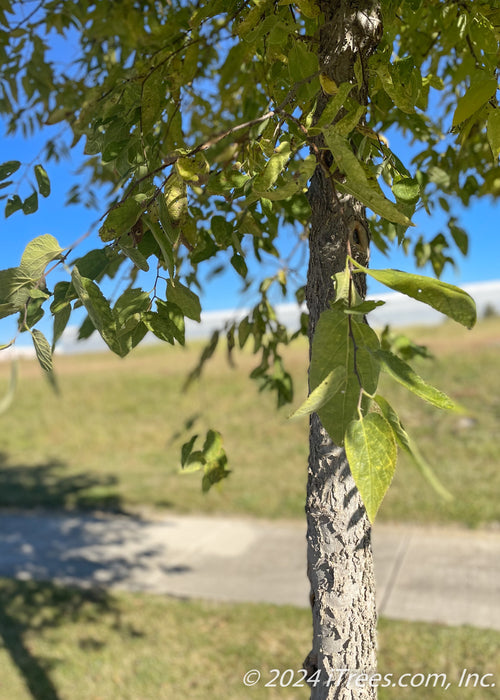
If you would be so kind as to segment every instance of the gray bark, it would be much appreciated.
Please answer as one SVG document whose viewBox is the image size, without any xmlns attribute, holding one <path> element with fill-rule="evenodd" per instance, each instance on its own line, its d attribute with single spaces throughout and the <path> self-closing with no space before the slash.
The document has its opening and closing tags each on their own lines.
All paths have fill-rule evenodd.
<svg viewBox="0 0 500 700">
<path fill-rule="evenodd" d="M 313 622 L 313 645 L 305 664 L 311 682 L 311 700 L 371 700 L 376 697 L 376 689 L 359 674 L 373 675 L 376 670 L 376 609 L 370 523 L 352 477 L 343 449 L 335 446 L 322 426 L 318 416 L 313 414 L 310 425 L 310 452 L 308 468 L 307 514 L 308 572 L 310 581 Z M 336 193 L 329 172 L 332 160 L 320 137 L 312 150 L 321 156 L 310 186 L 309 197 L 312 212 L 309 244 L 310 256 L 306 295 L 310 318 L 309 334 L 311 343 L 319 316 L 334 297 L 332 274 L 344 270 L 348 248 L 365 263 L 368 256 L 368 227 L 363 206 L 351 196 Z M 382 30 L 378 2 L 337 0 L 320 3 L 327 21 L 319 36 L 320 68 L 338 84 L 355 81 L 354 63 L 359 55 L 365 72 L 367 58 L 376 48 Z M 316 118 L 321 114 L 328 97 L 323 95 L 318 104 Z M 363 85 L 357 92 L 357 100 L 366 102 L 366 91 Z M 360 279 L 358 289 L 364 294 L 364 281 Z"/>
</svg>

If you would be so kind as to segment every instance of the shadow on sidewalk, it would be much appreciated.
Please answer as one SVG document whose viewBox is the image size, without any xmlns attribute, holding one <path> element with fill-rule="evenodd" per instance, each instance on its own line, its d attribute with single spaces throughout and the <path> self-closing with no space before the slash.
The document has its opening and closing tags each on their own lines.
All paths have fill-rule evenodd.
<svg viewBox="0 0 500 700">
<path fill-rule="evenodd" d="M 36 465 L 8 465 L 8 454 L 0 453 L 0 508 L 10 508 L 29 509 L 38 507 L 58 509 L 105 510 L 124 513 L 121 497 L 117 491 L 118 480 L 115 476 L 84 473 L 69 475 L 65 463 L 55 460 Z"/>
</svg>

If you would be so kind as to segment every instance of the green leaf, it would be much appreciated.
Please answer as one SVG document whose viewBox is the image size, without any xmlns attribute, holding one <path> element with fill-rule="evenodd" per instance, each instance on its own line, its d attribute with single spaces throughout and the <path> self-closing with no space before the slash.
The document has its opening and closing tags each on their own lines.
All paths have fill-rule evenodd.
<svg viewBox="0 0 500 700">
<path fill-rule="evenodd" d="M 487 132 L 487 136 L 495 159 L 499 157 L 500 151 L 500 110 L 498 107 L 491 111 L 488 117 Z"/>
<path fill-rule="evenodd" d="M 50 373 L 53 369 L 52 356 L 50 345 L 42 332 L 37 329 L 33 329 L 31 333 L 37 358 L 43 370 Z"/>
<path fill-rule="evenodd" d="M 206 462 L 203 455 L 202 451 L 198 450 L 191 453 L 187 459 L 185 464 L 182 469 L 182 473 L 191 473 L 199 471 L 205 468 Z"/>
<path fill-rule="evenodd" d="M 90 319 L 88 314 L 83 321 L 78 329 L 77 340 L 82 340 L 87 339 L 92 336 L 96 329 L 94 325 Z"/>
<path fill-rule="evenodd" d="M 33 287 L 30 291 L 30 299 L 32 300 L 36 299 L 44 301 L 50 297 L 50 292 L 46 291 L 46 289 L 44 289 L 37 287 Z"/>
<path fill-rule="evenodd" d="M 329 101 L 325 107 L 318 121 L 315 126 L 311 131 L 314 133 L 314 129 L 325 126 L 330 126 L 337 115 L 344 105 L 350 92 L 354 88 L 354 83 L 345 82 L 340 85 L 337 92 Z"/>
<path fill-rule="evenodd" d="M 204 473 L 202 481 L 202 491 L 206 492 L 215 484 L 228 477 L 231 472 L 226 468 L 227 462 L 227 457 L 222 442 L 222 438 L 219 432 L 210 429 L 207 433 L 203 449 L 203 455 L 205 460 Z"/>
<path fill-rule="evenodd" d="M 206 460 L 208 462 L 217 460 L 224 455 L 223 441 L 220 432 L 210 429 L 207 433 L 203 449 L 203 453 Z"/>
<path fill-rule="evenodd" d="M 340 190 L 344 190 L 356 197 L 376 214 L 394 223 L 398 223 L 407 226 L 413 226 L 410 219 L 398 209 L 397 205 L 386 198 L 375 180 L 369 181 L 365 171 L 352 150 L 347 139 L 340 135 L 333 126 L 322 129 L 326 142 L 332 153 L 338 168 L 346 175 L 346 182 L 336 183 Z"/>
<path fill-rule="evenodd" d="M 197 433 L 190 438 L 190 440 L 183 444 L 181 450 L 181 465 L 183 468 L 186 464 L 192 452 L 194 444 L 198 436 Z"/>
<path fill-rule="evenodd" d="M 338 367 L 342 367 L 345 373 L 341 388 L 318 411 L 321 422 L 334 442 L 342 445 L 346 428 L 356 415 L 360 393 L 360 380 L 364 390 L 369 394 L 373 394 L 377 388 L 379 372 L 379 361 L 374 353 L 380 346 L 377 335 L 368 325 L 354 317 L 350 318 L 342 311 L 335 308 L 323 312 L 319 319 L 313 339 L 310 372 L 310 386 L 312 392 L 325 380 L 330 373 Z"/>
<path fill-rule="evenodd" d="M 149 271 L 149 265 L 147 260 L 137 248 L 133 246 L 124 245 L 120 245 L 120 249 L 133 263 L 137 268 L 145 272 Z"/>
<path fill-rule="evenodd" d="M 5 211 L 5 218 L 7 218 L 17 211 L 22 210 L 23 204 L 21 198 L 16 194 L 7 200 Z"/>
<path fill-rule="evenodd" d="M 358 104 L 351 108 L 348 113 L 335 123 L 335 131 L 344 137 L 348 137 L 357 126 L 359 122 L 366 112 L 366 106 Z"/>
<path fill-rule="evenodd" d="M 415 114 L 415 108 L 419 95 L 421 80 L 418 79 L 418 71 L 414 72 L 410 69 L 413 62 L 410 56 L 407 64 L 406 59 L 398 60 L 388 64 L 384 62 L 380 61 L 377 67 L 377 72 L 384 90 L 397 107 L 404 112 L 408 114 Z"/>
<path fill-rule="evenodd" d="M 168 301 L 164 302 L 160 300 L 157 300 L 157 313 L 168 325 L 169 330 L 172 335 L 181 345 L 185 345 L 185 322 L 183 313 L 179 307 L 174 303 Z M 172 341 L 168 340 L 168 342 L 174 342 Z"/>
<path fill-rule="evenodd" d="M 391 269 L 375 270 L 366 268 L 351 259 L 356 267 L 381 283 L 412 298 L 425 303 L 468 328 L 472 328 L 476 321 L 476 309 L 474 300 L 463 290 L 453 285 L 432 278 Z"/>
<path fill-rule="evenodd" d="M 359 315 L 363 316 L 369 313 L 375 309 L 385 304 L 387 302 L 380 300 L 367 300 L 353 306 L 344 308 L 344 313 L 352 315 Z"/>
<path fill-rule="evenodd" d="M 95 249 L 90 251 L 80 258 L 74 261 L 74 264 L 78 269 L 81 276 L 92 280 L 99 278 L 109 264 L 110 261 L 104 249 Z"/>
<path fill-rule="evenodd" d="M 370 413 L 361 420 L 354 420 L 349 424 L 345 438 L 345 448 L 352 475 L 364 504 L 370 521 L 373 522 L 382 501 L 392 481 L 396 467 L 397 453 L 396 443 L 393 431 L 387 420 L 381 415 L 377 413 Z"/>
<path fill-rule="evenodd" d="M 148 311 L 151 304 L 149 293 L 138 288 L 126 289 L 116 301 L 112 312 L 118 328 L 126 326 L 128 322 L 136 316 L 139 316 L 144 312 Z M 139 322 L 140 318 L 136 318 L 135 325 Z"/>
<path fill-rule="evenodd" d="M 167 283 L 167 297 L 168 301 L 174 303 L 182 312 L 187 317 L 198 322 L 201 322 L 201 305 L 198 296 L 187 287 L 180 283 L 178 279 L 173 282 L 170 278 Z"/>
<path fill-rule="evenodd" d="M 71 301 L 77 298 L 73 285 L 70 282 L 62 281 L 55 284 L 53 295 L 53 300 L 50 306 L 50 310 L 52 314 L 56 314 L 71 303 Z"/>
<path fill-rule="evenodd" d="M 114 240 L 124 234 L 129 232 L 141 216 L 143 209 L 143 204 L 136 201 L 133 197 L 129 197 L 125 201 L 121 202 L 114 208 L 110 212 L 106 218 L 104 223 L 99 230 L 100 239 L 104 242 L 108 242 Z"/>
<path fill-rule="evenodd" d="M 181 157 L 176 161 L 175 166 L 177 171 L 183 180 L 193 183 L 197 183 L 202 175 L 208 174 L 210 167 L 203 153 L 199 152 L 193 157 Z"/>
<path fill-rule="evenodd" d="M 242 255 L 236 253 L 231 257 L 230 262 L 237 273 L 244 279 L 246 279 L 248 272 L 248 268 L 245 259 Z"/>
<path fill-rule="evenodd" d="M 55 391 L 57 391 L 57 386 L 53 370 L 52 354 L 50 345 L 42 332 L 37 329 L 32 329 L 31 334 L 37 359 L 47 378 Z"/>
<path fill-rule="evenodd" d="M 308 78 L 319 71 L 318 54 L 308 50 L 305 43 L 295 41 L 291 49 L 288 54 L 288 64 L 290 80 L 292 85 Z"/>
<path fill-rule="evenodd" d="M 166 105 L 166 86 L 162 75 L 160 69 L 155 69 L 143 83 L 141 101 L 141 125 L 144 136 L 148 136 L 152 132 L 155 125 L 161 116 L 162 110 Z"/>
<path fill-rule="evenodd" d="M 181 452 L 182 473 L 190 473 L 203 469 L 204 473 L 202 481 L 202 488 L 203 492 L 207 492 L 212 486 L 228 476 L 231 472 L 226 468 L 227 462 L 227 457 L 223 446 L 221 434 L 211 429 L 207 432 L 205 442 L 202 450 L 193 451 L 194 444 L 198 436 L 196 435 L 192 436 L 190 440 L 182 445 Z"/>
<path fill-rule="evenodd" d="M 48 234 L 44 234 L 31 241 L 26 247 L 23 253 L 20 264 L 20 269 L 28 276 L 37 281 L 43 274 L 49 262 L 59 258 L 63 249 L 59 245 L 56 239 L 52 236 Z"/>
<path fill-rule="evenodd" d="M 350 301 L 351 303 L 356 305 L 362 302 L 362 298 L 356 288 L 351 279 L 351 273 L 347 264 L 346 265 L 343 271 L 335 274 L 331 277 L 334 281 L 335 291 L 335 302 L 343 301 L 347 307 Z"/>
<path fill-rule="evenodd" d="M 78 268 L 74 267 L 72 273 L 72 281 L 78 297 L 85 308 L 92 323 L 111 350 L 122 357 L 128 353 L 127 349 L 122 347 L 117 339 L 116 330 L 115 319 L 108 302 L 96 284 L 92 281 L 80 275 Z"/>
<path fill-rule="evenodd" d="M 285 141 L 278 147 L 277 151 L 270 158 L 259 175 L 253 180 L 253 189 L 257 192 L 264 192 L 270 188 L 276 181 L 291 157 L 291 149 L 289 141 Z"/>
<path fill-rule="evenodd" d="M 295 412 L 290 415 L 288 419 L 295 419 L 311 413 L 316 412 L 326 404 L 341 388 L 344 384 L 346 379 L 346 371 L 344 366 L 338 366 L 328 374 L 324 380 L 310 393 L 308 397 Z"/>
<path fill-rule="evenodd" d="M 401 424 L 398 416 L 386 399 L 377 394 L 374 399 L 379 406 L 385 419 L 389 422 L 393 430 L 397 444 L 411 459 L 424 477 L 435 491 L 443 498 L 448 501 L 454 498 L 439 480 L 431 467 L 425 460 L 411 440 L 409 436 Z"/>
<path fill-rule="evenodd" d="M 25 310 L 22 314 L 22 319 L 20 319 L 20 330 L 23 331 L 34 327 L 41 319 L 44 315 L 44 311 L 42 307 L 45 298 L 33 298 L 31 291 L 29 300 Z"/>
<path fill-rule="evenodd" d="M 34 281 L 20 268 L 9 268 L 5 270 L 0 270 L 0 318 L 3 318 L 22 309 L 29 299 L 30 291 L 34 285 Z"/>
<path fill-rule="evenodd" d="M 318 4 L 313 0 L 296 0 L 296 4 L 297 4 L 301 13 L 305 16 L 313 19 L 317 17 L 321 14 L 321 10 Z"/>
<path fill-rule="evenodd" d="M 148 330 L 161 340 L 169 343 L 173 345 L 174 343 L 174 335 L 172 329 L 172 323 L 166 314 L 160 314 L 152 311 L 148 311 L 143 314 L 142 319 Z"/>
<path fill-rule="evenodd" d="M 497 89 L 497 78 L 486 78 L 482 75 L 478 74 L 476 81 L 458 101 L 453 118 L 452 125 L 454 127 L 466 120 L 480 109 L 487 101 L 493 97 Z"/>
<path fill-rule="evenodd" d="M 213 215 L 210 221 L 210 227 L 213 235 L 218 245 L 225 248 L 231 243 L 233 228 L 232 224 L 222 216 L 218 215 Z"/>
<path fill-rule="evenodd" d="M 183 222 L 187 217 L 189 213 L 188 208 L 187 190 L 185 181 L 176 173 L 170 176 L 164 188 L 165 202 L 168 212 L 168 216 L 172 222 Z M 164 224 L 164 218 L 161 209 L 161 198 L 159 199 L 160 211 L 160 221 Z"/>
<path fill-rule="evenodd" d="M 22 206 L 23 214 L 28 215 L 35 213 L 38 209 L 38 195 L 36 191 L 32 191 L 34 192 L 23 202 Z"/>
<path fill-rule="evenodd" d="M 439 408 L 456 412 L 463 412 L 463 408 L 444 393 L 430 385 L 405 362 L 400 358 L 388 351 L 384 350 L 378 350 L 374 352 L 381 363 L 383 369 L 401 384 L 418 396 L 429 403 Z"/>
<path fill-rule="evenodd" d="M 174 275 L 174 256 L 172 244 L 161 225 L 150 216 L 146 215 L 145 214 L 144 219 L 161 251 L 164 264 L 171 277 Z"/>
<path fill-rule="evenodd" d="M 71 305 L 67 304 L 59 310 L 53 314 L 53 329 L 52 352 L 53 352 L 57 342 L 62 335 L 66 327 L 68 322 L 71 315 Z"/>
<path fill-rule="evenodd" d="M 2 163 L 0 166 L 0 180 L 4 180 L 6 179 L 20 168 L 21 162 L 13 160 Z"/>
<path fill-rule="evenodd" d="M 466 256 L 468 252 L 468 248 L 469 240 L 467 232 L 462 228 L 455 225 L 451 219 L 448 225 L 449 225 L 449 229 L 453 239 L 462 254 Z"/>
<path fill-rule="evenodd" d="M 417 181 L 411 178 L 403 178 L 395 182 L 392 188 L 393 193 L 397 199 L 405 202 L 414 203 L 418 200 L 420 193 L 420 187 Z"/>
<path fill-rule="evenodd" d="M 39 164 L 34 166 L 34 171 L 37 182 L 38 187 L 40 194 L 44 197 L 49 197 L 51 190 L 50 181 L 48 176 L 45 170 L 42 165 Z"/>
</svg>

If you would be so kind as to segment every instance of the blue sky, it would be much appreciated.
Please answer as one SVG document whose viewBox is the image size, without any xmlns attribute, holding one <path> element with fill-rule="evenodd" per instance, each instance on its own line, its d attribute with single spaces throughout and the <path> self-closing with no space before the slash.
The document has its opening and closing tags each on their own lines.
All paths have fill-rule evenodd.
<svg viewBox="0 0 500 700">
<path fill-rule="evenodd" d="M 87 209 L 82 205 L 64 206 L 68 188 L 78 180 L 75 172 L 82 161 L 83 142 L 73 152 L 72 159 L 58 164 L 45 163 L 52 185 L 51 195 L 47 199 L 39 198 L 39 211 L 35 214 L 26 216 L 19 211 L 7 219 L 2 217 L 2 245 L 1 268 L 18 265 L 24 247 L 33 238 L 44 233 L 49 233 L 56 237 L 62 247 L 71 246 L 96 223 L 103 212 Z M 500 215 L 498 203 L 486 198 L 482 201 L 476 202 L 467 210 L 458 203 L 452 213 L 470 234 L 470 250 L 466 259 L 456 250 L 457 269 L 447 268 L 443 276 L 443 280 L 459 285 L 472 282 L 499 279 L 498 264 L 500 260 L 500 240 L 496 231 Z M 1 162 L 14 159 L 32 167 L 26 169 L 26 178 L 20 185 L 20 196 L 27 196 L 31 190 L 29 183 L 33 178 L 33 165 L 43 161 L 39 156 L 47 137 L 57 132 L 58 127 L 47 127 L 44 134 L 28 140 L 18 136 L 3 139 Z M 208 311 L 248 305 L 253 301 L 240 295 L 241 280 L 229 265 L 229 270 L 206 285 L 202 300 L 203 308 Z M 417 271 L 411 257 L 406 256 L 395 244 L 388 258 L 372 247 L 371 268 L 389 267 Z M 423 212 L 416 218 L 418 234 L 423 233 L 426 238 L 431 238 L 441 230 L 446 230 L 445 217 L 438 214 L 431 218 Z M 15 331 L 15 319 L 2 319 L 0 323 L 0 344 L 9 340 Z M 88 250 L 99 245 L 96 225 L 93 234 L 79 245 L 78 254 L 82 254 Z M 395 143 L 398 137 L 391 137 L 391 146 L 399 153 L 406 148 L 403 143 Z M 49 319 L 44 319 L 39 327 L 51 337 Z M 50 289 L 58 279 L 67 277 L 58 273 L 48 280 Z M 383 290 L 372 282 L 369 291 L 374 294 Z M 283 231 L 283 248 L 291 247 L 286 239 L 287 233 Z M 250 273 L 258 273 L 257 267 L 250 265 Z M 432 270 L 423 269 L 424 273 L 432 274 Z"/>
</svg>

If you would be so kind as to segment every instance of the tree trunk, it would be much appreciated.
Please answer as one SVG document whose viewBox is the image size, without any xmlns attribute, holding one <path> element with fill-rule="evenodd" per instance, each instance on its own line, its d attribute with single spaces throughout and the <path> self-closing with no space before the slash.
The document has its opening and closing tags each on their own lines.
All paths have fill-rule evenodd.
<svg viewBox="0 0 500 700">
<path fill-rule="evenodd" d="M 313 621 L 313 647 L 305 663 L 311 681 L 311 700 L 353 699 L 366 700 L 376 698 L 376 690 L 367 679 L 376 672 L 376 618 L 375 589 L 371 543 L 371 527 L 351 474 L 343 449 L 332 444 L 317 415 L 311 416 L 307 501 L 308 575 L 310 580 Z M 313 151 L 322 155 L 310 185 L 309 198 L 311 207 L 310 256 L 306 294 L 310 317 L 309 336 L 311 343 L 319 316 L 334 297 L 332 274 L 344 270 L 348 248 L 366 261 L 368 254 L 368 227 L 363 206 L 351 196 L 335 192 L 329 173 L 332 158 L 319 137 Z M 366 75 L 366 59 L 376 48 L 382 29 L 378 4 L 364 1 L 354 3 L 347 0 L 321 0 L 320 4 L 326 20 L 319 37 L 320 69 L 339 85 L 345 81 L 357 83 L 356 73 Z M 367 103 L 366 86 L 358 84 L 357 98 L 360 103 Z M 323 96 L 318 103 L 316 120 L 324 109 L 328 96 Z M 360 280 L 359 289 L 364 296 L 364 280 Z"/>
</svg>

